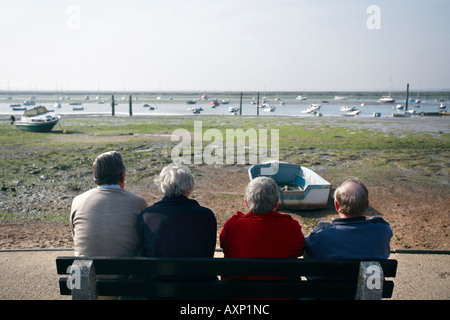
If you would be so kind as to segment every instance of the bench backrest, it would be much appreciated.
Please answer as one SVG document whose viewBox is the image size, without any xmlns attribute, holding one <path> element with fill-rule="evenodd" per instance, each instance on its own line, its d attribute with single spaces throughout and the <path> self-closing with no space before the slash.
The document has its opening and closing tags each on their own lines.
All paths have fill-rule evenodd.
<svg viewBox="0 0 450 320">
<path fill-rule="evenodd" d="M 56 261 L 58 275 L 70 275 L 59 280 L 61 295 L 72 295 L 72 299 L 95 299 L 99 296 L 145 296 L 152 299 L 221 299 L 244 298 L 300 298 L 331 299 L 372 299 L 391 298 L 393 290 L 393 282 L 384 278 L 396 276 L 397 260 L 359 261 L 337 260 L 289 259 L 264 259 L 248 258 L 242 259 L 220 258 L 150 258 L 136 257 L 132 258 L 112 257 L 57 257 Z M 231 276 L 294 277 L 299 281 L 273 280 L 260 280 L 256 281 L 240 280 L 226 281 L 210 280 L 218 276 L 224 277 Z M 117 276 L 112 279 L 104 276 Z M 306 280 L 312 277 L 316 279 Z"/>
</svg>

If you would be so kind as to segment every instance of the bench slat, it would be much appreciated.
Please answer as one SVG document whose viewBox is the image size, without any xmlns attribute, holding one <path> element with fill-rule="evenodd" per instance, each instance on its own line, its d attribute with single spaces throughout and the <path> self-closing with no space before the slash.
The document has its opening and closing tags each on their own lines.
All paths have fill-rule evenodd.
<svg viewBox="0 0 450 320">
<path fill-rule="evenodd" d="M 353 276 L 358 273 L 360 261 L 353 261 L 302 259 L 267 259 L 247 258 L 243 259 L 227 258 L 145 258 L 141 257 L 129 258 L 118 258 L 103 257 L 99 258 L 93 258 L 96 275 L 119 275 L 123 274 L 144 275 L 154 274 L 164 276 L 214 276 L 218 275 L 225 276 L 296 276 L 300 275 L 309 277 L 325 275 L 339 277 L 346 277 Z M 58 274 L 68 274 L 67 270 L 74 260 L 83 260 L 89 258 L 71 257 L 57 257 L 57 268 Z M 382 267 L 385 277 L 396 277 L 397 260 L 378 260 Z"/>
<path fill-rule="evenodd" d="M 102 280 L 97 282 L 99 295 L 106 296 L 124 296 L 137 297 L 144 296 L 150 299 L 215 299 L 252 298 L 295 298 L 346 299 L 354 299 L 356 290 L 356 283 L 354 282 L 310 281 L 288 282 L 280 282 L 276 281 L 262 282 L 234 281 L 210 283 L 200 282 L 185 282 L 163 283 L 155 281 L 132 281 L 110 280 Z M 394 285 L 392 281 L 385 281 L 383 287 L 383 298 L 391 298 Z M 60 278 L 60 295 L 71 295 L 71 290 L 67 288 L 66 282 L 67 278 Z"/>
</svg>

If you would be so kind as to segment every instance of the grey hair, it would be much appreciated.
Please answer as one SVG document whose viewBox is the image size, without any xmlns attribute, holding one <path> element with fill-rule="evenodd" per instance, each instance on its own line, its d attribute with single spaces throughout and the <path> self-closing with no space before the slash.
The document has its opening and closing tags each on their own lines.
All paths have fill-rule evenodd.
<svg viewBox="0 0 450 320">
<path fill-rule="evenodd" d="M 174 197 L 182 195 L 187 196 L 192 192 L 194 185 L 194 179 L 188 167 L 180 165 L 170 165 L 163 168 L 160 174 L 154 181 L 158 188 L 161 193 L 165 196 L 170 197 Z"/>
<path fill-rule="evenodd" d="M 265 213 L 270 211 L 276 209 L 278 197 L 278 186 L 275 181 L 271 178 L 267 177 L 258 177 L 254 179 L 247 185 L 245 195 L 245 199 L 250 212 L 257 213 Z"/>
<path fill-rule="evenodd" d="M 97 157 L 93 163 L 92 170 L 93 170 L 94 180 L 97 185 L 103 185 L 105 184 L 110 185 L 117 184 L 120 182 L 122 174 L 125 172 L 125 166 L 122 157 L 119 152 L 115 151 L 110 151 L 102 154 Z"/>
<path fill-rule="evenodd" d="M 347 215 L 352 216 L 359 216 L 363 215 L 367 208 L 367 205 L 369 193 L 367 188 L 365 186 L 360 180 L 351 178 L 347 180 L 340 185 L 339 185 L 334 194 L 334 200 L 338 203 L 339 207 L 339 211 Z"/>
</svg>

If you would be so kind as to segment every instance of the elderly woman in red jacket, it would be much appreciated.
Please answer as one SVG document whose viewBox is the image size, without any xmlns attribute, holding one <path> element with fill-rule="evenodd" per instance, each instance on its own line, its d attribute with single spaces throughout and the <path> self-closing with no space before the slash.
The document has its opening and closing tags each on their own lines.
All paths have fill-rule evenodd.
<svg viewBox="0 0 450 320">
<path fill-rule="evenodd" d="M 238 212 L 229 219 L 225 224 L 220 234 L 220 246 L 223 248 L 224 256 L 230 258 L 294 258 L 302 255 L 305 243 L 305 239 L 301 229 L 301 225 L 289 215 L 280 213 L 276 211 L 279 199 L 278 194 L 278 187 L 273 179 L 266 177 L 258 177 L 250 182 L 246 188 L 245 201 L 249 209 L 249 213 L 245 214 Z"/>
</svg>

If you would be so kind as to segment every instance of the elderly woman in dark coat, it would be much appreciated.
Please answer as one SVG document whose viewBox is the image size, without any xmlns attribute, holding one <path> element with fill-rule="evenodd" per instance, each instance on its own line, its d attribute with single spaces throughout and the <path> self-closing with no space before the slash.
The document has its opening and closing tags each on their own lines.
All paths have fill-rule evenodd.
<svg viewBox="0 0 450 320">
<path fill-rule="evenodd" d="M 194 187 L 194 178 L 187 167 L 179 165 L 169 165 L 162 170 L 155 182 L 163 196 L 161 200 L 141 212 L 138 218 L 139 237 L 144 256 L 151 257 L 213 257 L 216 243 L 217 224 L 215 216 L 212 210 L 202 206 L 195 200 L 188 198 Z"/>
</svg>

